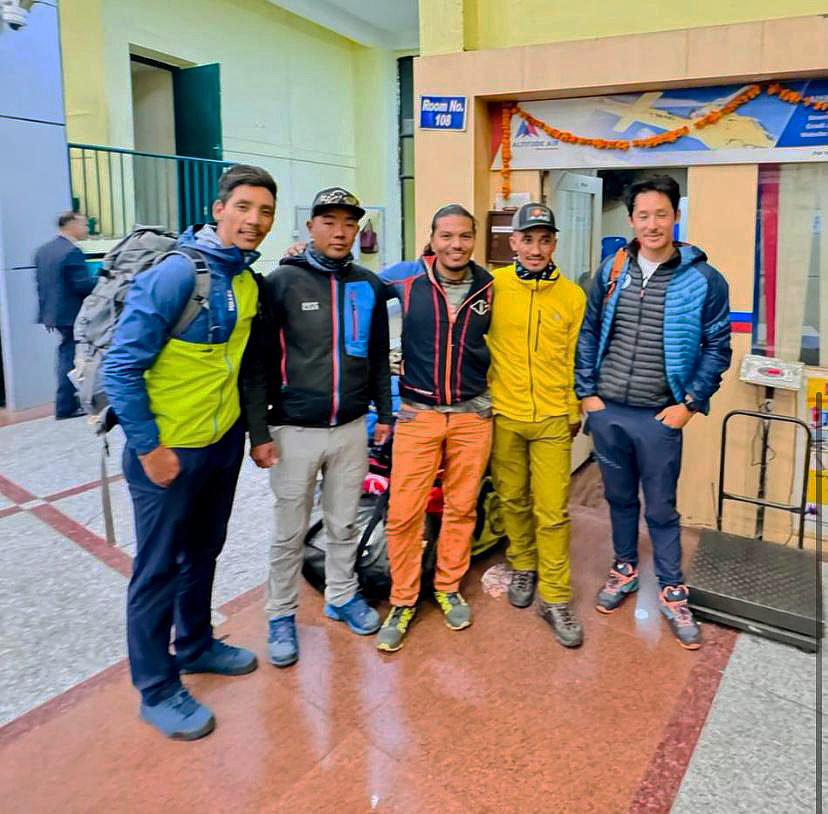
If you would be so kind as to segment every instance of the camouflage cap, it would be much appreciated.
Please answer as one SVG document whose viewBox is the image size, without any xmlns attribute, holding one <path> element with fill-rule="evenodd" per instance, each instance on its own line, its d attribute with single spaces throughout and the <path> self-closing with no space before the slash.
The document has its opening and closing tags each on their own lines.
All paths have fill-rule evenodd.
<svg viewBox="0 0 828 814">
<path fill-rule="evenodd" d="M 343 188 L 337 187 L 323 189 L 315 195 L 311 209 L 311 217 L 315 217 L 324 211 L 331 208 L 342 208 L 352 212 L 358 218 L 362 218 L 366 211 L 361 207 L 359 199 L 354 195 Z"/>
</svg>

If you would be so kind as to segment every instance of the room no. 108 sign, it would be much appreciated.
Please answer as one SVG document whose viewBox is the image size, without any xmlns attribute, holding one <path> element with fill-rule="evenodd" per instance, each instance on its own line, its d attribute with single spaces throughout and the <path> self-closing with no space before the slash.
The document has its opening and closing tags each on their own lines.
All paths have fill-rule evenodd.
<svg viewBox="0 0 828 814">
<path fill-rule="evenodd" d="M 427 129 L 455 131 L 465 131 L 466 125 L 467 97 L 422 96 L 420 100 L 420 129 Z"/>
</svg>

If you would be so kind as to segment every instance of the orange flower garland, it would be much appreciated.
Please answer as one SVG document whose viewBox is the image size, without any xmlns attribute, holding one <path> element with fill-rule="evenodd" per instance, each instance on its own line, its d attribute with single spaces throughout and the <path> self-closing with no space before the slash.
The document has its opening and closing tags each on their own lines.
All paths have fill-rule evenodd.
<svg viewBox="0 0 828 814">
<path fill-rule="evenodd" d="M 768 95 L 775 95 L 779 97 L 781 101 L 794 105 L 802 104 L 803 106 L 813 108 L 815 111 L 824 112 L 828 111 L 828 102 L 820 102 L 812 97 L 803 97 L 800 93 L 786 89 L 777 83 L 772 83 L 767 89 Z"/>
<path fill-rule="evenodd" d="M 528 124 L 542 131 L 551 138 L 564 143 L 601 149 L 626 151 L 632 148 L 654 148 L 677 141 L 691 131 L 688 125 L 649 138 L 629 140 L 610 140 L 579 137 L 569 132 L 559 130 L 532 116 L 518 106 L 507 102 L 502 104 L 501 113 L 502 184 L 501 193 L 504 200 L 511 196 L 510 176 L 511 168 L 511 118 L 516 114 Z M 754 84 L 732 99 L 720 109 L 690 122 L 694 129 L 700 129 L 715 124 L 762 93 L 761 85 Z M 767 94 L 778 96 L 781 101 L 795 105 L 801 104 L 820 112 L 828 111 L 828 103 L 819 101 L 812 97 L 803 98 L 801 94 L 784 88 L 777 83 L 772 83 L 766 89 Z"/>
<path fill-rule="evenodd" d="M 502 167 L 501 174 L 503 179 L 501 189 L 503 198 L 507 199 L 511 196 L 510 174 L 511 152 L 511 121 L 514 110 L 509 102 L 502 105 L 501 118 L 501 137 L 502 159 Z"/>
</svg>

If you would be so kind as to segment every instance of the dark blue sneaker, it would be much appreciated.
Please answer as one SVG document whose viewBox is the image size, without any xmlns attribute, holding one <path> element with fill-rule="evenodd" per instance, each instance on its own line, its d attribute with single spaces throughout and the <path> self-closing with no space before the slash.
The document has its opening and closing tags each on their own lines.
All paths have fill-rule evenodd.
<svg viewBox="0 0 828 814">
<path fill-rule="evenodd" d="M 294 614 L 269 620 L 268 651 L 271 663 L 278 667 L 287 667 L 293 664 L 298 660 L 299 654 L 298 642 Z"/>
<path fill-rule="evenodd" d="M 359 635 L 370 635 L 377 632 L 381 625 L 381 619 L 378 613 L 366 603 L 367 602 L 358 594 L 343 605 L 337 606 L 326 603 L 324 610 L 326 616 L 331 619 L 345 622 L 351 631 Z"/>
<path fill-rule="evenodd" d="M 192 698 L 186 689 L 182 687 L 171 697 L 154 705 L 148 705 L 142 702 L 140 708 L 140 716 L 142 720 L 154 727 L 162 734 L 170 738 L 180 740 L 193 740 L 206 736 L 215 728 L 215 719 L 210 710 Z"/>
<path fill-rule="evenodd" d="M 212 673 L 231 676 L 243 675 L 254 671 L 258 665 L 257 657 L 251 651 L 241 648 L 228 645 L 218 639 L 213 639 L 210 645 L 195 659 L 179 666 L 180 672 L 188 674 L 195 673 Z"/>
</svg>

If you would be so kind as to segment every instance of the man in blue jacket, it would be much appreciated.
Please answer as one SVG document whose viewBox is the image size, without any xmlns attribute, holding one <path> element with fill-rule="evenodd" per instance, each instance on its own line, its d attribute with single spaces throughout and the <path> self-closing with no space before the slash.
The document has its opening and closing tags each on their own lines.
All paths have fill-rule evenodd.
<svg viewBox="0 0 828 814">
<path fill-rule="evenodd" d="M 75 344 L 73 326 L 83 300 L 94 288 L 96 280 L 90 273 L 83 254 L 76 244 L 88 236 L 87 218 L 79 213 L 67 212 L 60 215 L 58 219 L 59 234 L 52 240 L 40 247 L 36 253 L 35 260 L 39 306 L 37 322 L 44 325 L 48 331 L 57 331 L 61 337 L 57 352 L 57 387 L 55 403 L 55 417 L 60 420 L 84 415 L 76 395 L 75 389 L 67 375 L 74 365 Z"/>
<path fill-rule="evenodd" d="M 199 252 L 208 263 L 211 285 L 208 303 L 181 336 L 170 336 L 193 294 L 196 278 L 192 259 L 174 253 L 138 276 L 130 290 L 103 365 L 106 392 L 127 438 L 122 464 L 134 506 L 137 546 L 127 600 L 127 638 L 132 681 L 142 694 L 141 718 L 169 737 L 190 740 L 209 734 L 216 722 L 211 712 L 191 697 L 180 682 L 180 673 L 246 674 L 258 666 L 254 653 L 214 639 L 211 621 L 211 598 L 216 560 L 223 546 L 244 448 L 238 379 L 241 363 L 258 309 L 258 286 L 249 267 L 260 255 L 255 251 L 270 230 L 275 214 L 276 186 L 270 174 L 258 167 L 237 164 L 222 175 L 213 209 L 216 224 L 189 228 L 178 242 Z M 174 657 L 168 650 L 173 623 L 175 627 Z"/>
<path fill-rule="evenodd" d="M 676 509 L 676 489 L 681 466 L 682 429 L 698 411 L 705 414 L 731 359 L 728 284 L 699 248 L 673 242 L 673 230 L 679 218 L 679 186 L 669 176 L 658 176 L 632 184 L 625 199 L 635 239 L 601 266 L 590 292 L 575 359 L 575 393 L 580 399 L 602 473 L 612 524 L 614 563 L 596 598 L 597 611 L 611 614 L 638 586 L 638 560 L 639 484 L 643 489 L 656 573 L 660 588 L 660 607 L 681 647 L 697 650 L 701 641 L 700 628 L 689 610 L 681 566 L 680 517 Z"/>
</svg>

